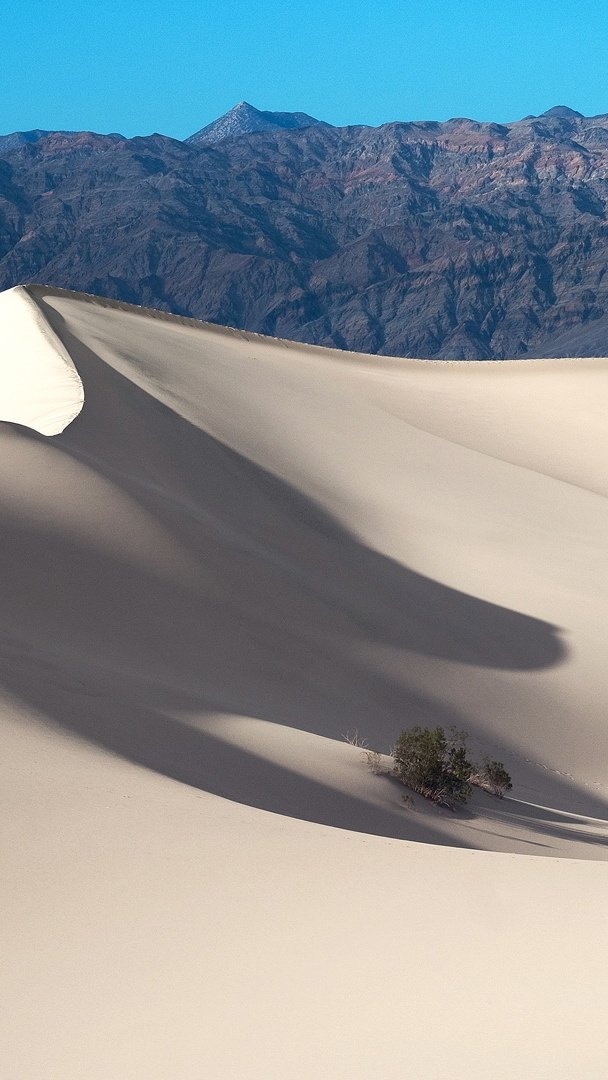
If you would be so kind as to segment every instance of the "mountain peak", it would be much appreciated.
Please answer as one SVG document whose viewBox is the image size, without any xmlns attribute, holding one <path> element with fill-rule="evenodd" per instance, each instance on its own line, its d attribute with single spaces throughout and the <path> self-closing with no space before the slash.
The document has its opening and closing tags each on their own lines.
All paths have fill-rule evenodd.
<svg viewBox="0 0 608 1080">
<path fill-rule="evenodd" d="M 541 116 L 546 117 L 553 117 L 565 119 L 580 119 L 585 118 L 583 114 L 564 105 L 557 105 L 544 112 Z"/>
<path fill-rule="evenodd" d="M 305 113 L 297 112 L 283 112 L 261 111 L 245 101 L 241 101 L 222 116 L 190 136 L 185 142 L 197 145 L 207 145 L 216 143 L 224 139 L 264 131 L 274 131 L 282 129 L 300 129 L 320 124 L 328 125 Z"/>
</svg>

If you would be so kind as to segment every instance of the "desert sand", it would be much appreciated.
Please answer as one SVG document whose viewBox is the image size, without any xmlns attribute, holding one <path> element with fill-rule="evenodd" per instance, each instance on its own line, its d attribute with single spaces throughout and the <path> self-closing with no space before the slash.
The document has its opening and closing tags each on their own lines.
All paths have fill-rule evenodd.
<svg viewBox="0 0 608 1080">
<path fill-rule="evenodd" d="M 608 359 L 436 363 L 349 354 L 266 338 L 42 286 L 25 286 L 0 295 L 0 702 L 3 823 L 3 1075 L 21 1080 L 314 1080 L 605 1079 L 607 1066 L 608 750 L 606 632 L 608 609 Z M 410 810 L 394 777 L 372 773 L 348 733 L 386 755 L 403 727 L 452 723 L 469 731 L 472 751 L 500 758 L 513 776 L 513 792 L 501 801 L 477 790 L 469 806 L 452 814 L 416 797 Z"/>
</svg>

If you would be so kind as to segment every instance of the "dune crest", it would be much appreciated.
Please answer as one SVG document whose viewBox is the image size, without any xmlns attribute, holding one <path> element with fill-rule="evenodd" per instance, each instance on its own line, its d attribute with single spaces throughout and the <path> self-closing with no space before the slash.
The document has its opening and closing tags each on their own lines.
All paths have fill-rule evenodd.
<svg viewBox="0 0 608 1080">
<path fill-rule="evenodd" d="M 84 404 L 84 390 L 74 363 L 58 337 L 54 333 L 25 287 L 19 286 L 0 294 L 0 322 L 2 329 L 0 340 L 0 422 L 15 423 L 32 429 L 46 436 L 58 435 L 78 416 Z"/>
</svg>

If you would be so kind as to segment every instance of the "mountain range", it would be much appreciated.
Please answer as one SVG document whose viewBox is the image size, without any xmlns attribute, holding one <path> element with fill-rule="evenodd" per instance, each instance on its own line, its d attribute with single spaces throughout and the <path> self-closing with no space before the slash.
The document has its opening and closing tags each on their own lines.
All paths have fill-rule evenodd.
<svg viewBox="0 0 608 1080">
<path fill-rule="evenodd" d="M 462 119 L 337 128 L 302 113 L 261 112 L 244 102 L 183 142 L 159 134 L 132 138 L 88 132 L 17 132 L 0 138 L 0 290 L 25 281 L 51 283 L 267 334 L 360 351 L 427 358 L 468 359 L 555 355 L 606 355 L 608 322 L 608 114 L 588 118 L 563 105 L 506 125 Z"/>
</svg>

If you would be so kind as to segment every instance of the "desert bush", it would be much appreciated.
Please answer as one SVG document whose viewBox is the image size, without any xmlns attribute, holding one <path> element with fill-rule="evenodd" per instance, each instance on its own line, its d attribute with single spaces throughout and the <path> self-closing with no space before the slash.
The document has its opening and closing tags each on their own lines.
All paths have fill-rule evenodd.
<svg viewBox="0 0 608 1080">
<path fill-rule="evenodd" d="M 366 749 L 363 754 L 363 757 L 370 771 L 376 775 L 383 775 L 391 772 L 391 767 L 385 761 L 380 753 L 374 750 Z"/>
<path fill-rule="evenodd" d="M 442 727 L 429 729 L 418 727 L 401 732 L 394 749 L 395 775 L 408 787 L 441 805 L 453 808 L 455 804 L 467 802 L 473 792 L 469 780 L 473 766 L 466 756 L 466 737 L 464 733 L 451 730 L 447 735 Z"/>
<path fill-rule="evenodd" d="M 367 749 L 367 740 L 359 735 L 358 728 L 353 730 L 350 730 L 342 734 L 342 738 L 350 745 L 358 748 Z"/>
<path fill-rule="evenodd" d="M 506 792 L 512 789 L 512 782 L 509 774 L 502 763 L 498 761 L 485 758 L 482 767 L 476 767 L 472 772 L 470 777 L 471 783 L 484 789 L 496 796 L 502 798 Z"/>
</svg>

